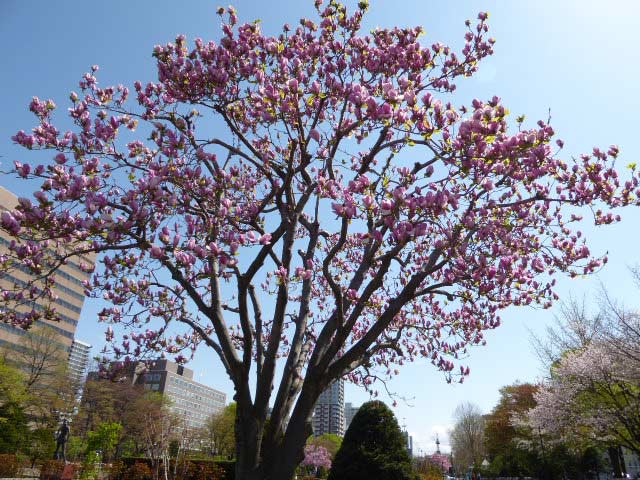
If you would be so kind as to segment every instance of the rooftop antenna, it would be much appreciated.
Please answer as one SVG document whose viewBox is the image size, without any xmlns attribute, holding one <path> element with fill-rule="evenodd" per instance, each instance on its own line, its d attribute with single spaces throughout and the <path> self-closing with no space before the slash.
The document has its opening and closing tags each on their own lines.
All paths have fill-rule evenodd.
<svg viewBox="0 0 640 480">
<path fill-rule="evenodd" d="M 437 433 L 436 435 L 436 452 L 437 454 L 441 454 L 440 449 L 440 443 L 439 438 Z"/>
</svg>

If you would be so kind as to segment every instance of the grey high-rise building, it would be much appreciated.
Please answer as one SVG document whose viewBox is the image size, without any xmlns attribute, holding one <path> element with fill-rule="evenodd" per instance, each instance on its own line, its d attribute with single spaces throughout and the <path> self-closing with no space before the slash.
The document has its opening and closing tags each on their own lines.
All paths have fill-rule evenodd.
<svg viewBox="0 0 640 480">
<path fill-rule="evenodd" d="M 89 364 L 90 357 L 91 345 L 74 338 L 69 351 L 69 376 L 74 383 L 79 386 L 84 382 L 85 375 Z"/>
<path fill-rule="evenodd" d="M 315 406 L 313 416 L 313 425 L 314 435 L 318 436 L 329 433 L 344 436 L 345 430 L 345 415 L 344 392 L 344 381 L 340 379 L 328 387 L 320 396 Z"/>
<path fill-rule="evenodd" d="M 360 407 L 358 406 L 359 407 L 354 406 L 351 402 L 347 402 L 345 405 L 345 433 L 347 429 L 348 431 L 349 426 L 355 415 L 358 411 Z"/>
<path fill-rule="evenodd" d="M 406 429 L 403 429 L 402 432 L 403 437 L 404 437 L 407 450 L 410 456 L 413 457 L 413 439 Z"/>
</svg>

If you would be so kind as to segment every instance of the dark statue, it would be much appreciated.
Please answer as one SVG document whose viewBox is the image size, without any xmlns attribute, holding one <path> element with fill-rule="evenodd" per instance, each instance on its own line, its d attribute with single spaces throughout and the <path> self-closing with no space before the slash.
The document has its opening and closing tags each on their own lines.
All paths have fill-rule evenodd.
<svg viewBox="0 0 640 480">
<path fill-rule="evenodd" d="M 67 419 L 63 419 L 62 423 L 55 435 L 56 445 L 56 449 L 54 455 L 54 460 L 62 460 L 66 463 L 66 443 L 68 442 L 70 435 L 70 428 Z"/>
</svg>

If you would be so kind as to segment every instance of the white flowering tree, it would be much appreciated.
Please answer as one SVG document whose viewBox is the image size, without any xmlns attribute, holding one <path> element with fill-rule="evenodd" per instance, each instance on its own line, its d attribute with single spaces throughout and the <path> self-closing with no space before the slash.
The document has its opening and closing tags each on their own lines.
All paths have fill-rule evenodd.
<svg viewBox="0 0 640 480">
<path fill-rule="evenodd" d="M 591 440 L 625 446 L 636 453 L 640 453 L 640 355 L 640 317 L 615 309 L 609 319 L 613 322 L 607 333 L 580 349 L 569 352 L 553 367 L 551 379 L 536 393 L 537 406 L 529 411 L 527 420 L 531 426 L 540 430 L 559 440 Z"/>
</svg>

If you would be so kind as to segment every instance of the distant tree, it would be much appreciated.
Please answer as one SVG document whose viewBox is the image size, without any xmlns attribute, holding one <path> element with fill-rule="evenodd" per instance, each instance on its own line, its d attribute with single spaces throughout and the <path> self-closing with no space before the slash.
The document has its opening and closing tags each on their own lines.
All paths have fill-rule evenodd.
<svg viewBox="0 0 640 480">
<path fill-rule="evenodd" d="M 5 403 L 0 406 L 0 453 L 17 453 L 27 447 L 29 435 L 28 418 L 23 408 L 20 404 L 10 403 Z"/>
<path fill-rule="evenodd" d="M 25 378 L 24 373 L 12 366 L 6 364 L 3 358 L 0 358 L 0 453 L 16 453 L 24 447 L 29 434 L 28 424 L 28 420 L 25 409 L 28 404 L 29 396 L 26 389 Z"/>
<path fill-rule="evenodd" d="M 204 438 L 213 455 L 218 455 L 225 456 L 235 454 L 235 433 L 236 411 L 236 403 L 234 402 L 228 405 L 221 411 L 209 417 L 204 430 Z"/>
<path fill-rule="evenodd" d="M 428 456 L 429 460 L 433 463 L 441 468 L 442 472 L 446 473 L 449 472 L 452 467 L 451 460 L 451 456 L 446 454 L 439 453 L 435 453 Z"/>
<path fill-rule="evenodd" d="M 96 380 L 89 377 L 86 382 L 83 390 L 78 413 L 74 422 L 74 434 L 86 440 L 89 431 L 95 430 L 102 421 L 107 421 L 114 413 L 114 401 L 115 393 L 110 383 L 105 380 Z"/>
<path fill-rule="evenodd" d="M 582 350 L 568 353 L 554 370 L 551 379 L 545 383 L 536 396 L 537 406 L 530 411 L 528 415 L 531 425 L 560 440 L 579 441 L 583 439 L 588 441 L 622 445 L 640 455 L 640 363 L 631 361 L 627 351 L 620 351 L 605 342 L 601 341 L 592 344 Z"/>
<path fill-rule="evenodd" d="M 575 477 L 582 475 L 586 477 L 610 467 L 619 475 L 623 472 L 619 460 L 619 444 L 637 452 L 640 445 L 640 354 L 640 318 L 637 312 L 628 310 L 612 299 L 609 291 L 603 285 L 594 313 L 585 302 L 570 301 L 564 304 L 555 326 L 547 330 L 546 337 L 534 339 L 535 345 L 549 371 L 549 375 L 535 395 L 536 404 L 519 422 L 537 433 L 538 441 L 534 439 L 532 443 L 546 444 L 542 464 L 552 471 L 558 471 L 558 461 L 564 471 L 572 470 Z M 605 459 L 603 452 L 609 452 L 609 461 Z M 633 275 L 638 281 L 638 270 Z"/>
<path fill-rule="evenodd" d="M 78 387 L 69 376 L 68 367 L 68 353 L 65 346 L 60 341 L 60 335 L 52 328 L 45 324 L 40 323 L 20 336 L 17 346 L 0 348 L 0 354 L 7 363 L 17 368 L 23 373 L 25 390 L 29 398 L 25 406 L 25 411 L 29 418 L 29 422 L 40 428 L 56 428 L 61 417 L 72 415 L 77 406 Z"/>
<path fill-rule="evenodd" d="M 119 438 L 119 442 L 116 446 L 114 455 L 117 457 L 123 454 L 139 455 L 144 453 L 145 448 L 142 439 L 142 431 L 144 427 L 140 420 L 147 410 L 155 408 L 157 402 L 148 395 L 141 386 L 132 384 L 130 379 L 112 381 L 108 379 L 97 379 L 89 378 L 85 384 L 79 410 L 74 422 L 74 432 L 86 445 L 90 432 L 96 432 L 102 423 L 116 423 L 122 425 L 122 432 Z"/>
<path fill-rule="evenodd" d="M 572 296 L 559 303 L 559 313 L 554 316 L 554 321 L 546 327 L 543 334 L 539 335 L 531 334 L 531 342 L 538 357 L 546 369 L 550 371 L 557 362 L 568 352 L 583 348 L 597 338 L 601 338 L 608 328 L 607 316 L 601 309 L 595 312 L 590 311 L 589 305 L 585 298 L 579 300 Z"/>
<path fill-rule="evenodd" d="M 86 449 L 88 455 L 92 452 L 99 452 L 103 461 L 110 461 L 115 454 L 116 447 L 120 442 L 123 428 L 121 424 L 114 422 L 105 422 L 98 425 L 96 431 L 89 432 Z"/>
<path fill-rule="evenodd" d="M 466 472 L 468 468 L 479 469 L 484 458 L 485 451 L 484 440 L 484 434 L 485 422 L 481 411 L 478 406 L 467 402 L 456 407 L 454 414 L 454 425 L 449 435 L 451 443 L 453 461 L 456 471 L 461 472 Z"/>
<path fill-rule="evenodd" d="M 68 361 L 68 353 L 65 346 L 60 342 L 61 336 L 52 328 L 46 324 L 40 323 L 21 336 L 16 348 L 4 348 L 2 354 L 26 374 L 25 382 L 28 391 L 38 390 L 38 393 L 42 393 L 46 386 L 54 382 L 56 376 L 67 369 Z"/>
<path fill-rule="evenodd" d="M 382 401 L 371 401 L 362 405 L 354 417 L 345 435 L 343 442 L 334 459 L 328 480 L 412 480 L 416 478 L 405 440 L 393 412 Z"/>
<path fill-rule="evenodd" d="M 415 469 L 421 480 L 442 480 L 444 474 L 448 474 L 449 472 L 450 462 L 446 455 L 439 454 L 443 457 L 441 458 L 433 458 L 434 456 L 428 456 L 417 458 L 414 461 Z"/>
<path fill-rule="evenodd" d="M 529 475 L 534 471 L 539 460 L 537 452 L 520 444 L 525 436 L 528 441 L 531 436 L 530 429 L 523 427 L 517 427 L 514 423 L 530 409 L 536 406 L 534 394 L 537 390 L 538 386 L 528 383 L 516 384 L 500 388 L 500 398 L 497 404 L 489 414 L 485 416 L 484 441 L 486 455 L 491 464 L 490 469 L 493 474 L 501 476 L 524 476 Z"/>
<path fill-rule="evenodd" d="M 578 340 L 560 345 L 567 347 L 551 366 L 549 377 L 535 396 L 537 405 L 529 411 L 527 418 L 531 426 L 550 436 L 552 441 L 579 445 L 582 451 L 591 446 L 605 447 L 622 445 L 640 454 L 640 314 L 616 303 L 606 289 L 602 287 L 598 314 L 591 314 L 584 308 L 572 310 L 572 315 L 565 315 L 559 330 L 571 333 L 564 338 L 574 338 Z M 633 274 L 638 279 L 638 271 Z"/>
<path fill-rule="evenodd" d="M 135 407 L 144 406 L 140 411 L 141 415 L 138 420 L 140 427 L 138 434 L 141 439 L 145 455 L 150 459 L 155 479 L 159 477 L 162 465 L 170 465 L 172 442 L 178 439 L 178 452 L 174 452 L 174 457 L 180 454 L 180 449 L 184 444 L 181 439 L 190 440 L 191 433 L 184 419 L 172 412 L 170 406 L 170 402 L 160 394 L 148 392 L 141 398 L 137 399 Z"/>
<path fill-rule="evenodd" d="M 0 357 L 0 406 L 9 405 L 25 405 L 29 400 L 29 395 L 27 390 L 24 372 L 20 370 L 13 365 L 7 364 L 4 358 Z M 0 416 L 0 423 L 7 418 Z"/>
<path fill-rule="evenodd" d="M 54 436 L 55 430 L 52 428 L 38 428 L 29 432 L 28 443 L 24 452 L 29 459 L 32 467 L 39 463 L 53 458 L 53 454 L 55 450 L 55 441 Z M 77 460 L 78 457 L 69 444 L 67 447 L 67 458 Z"/>
</svg>

